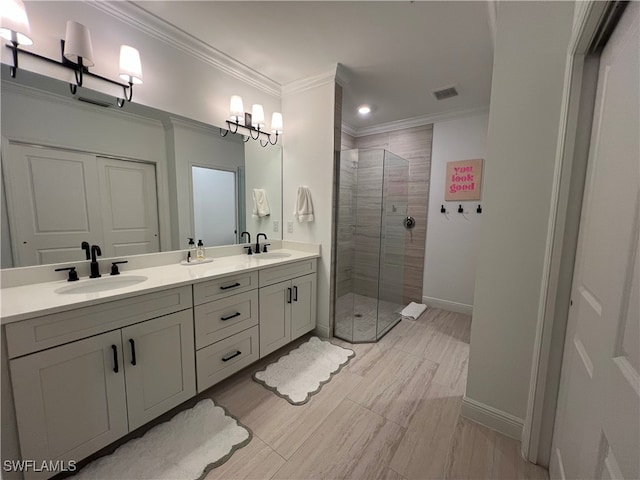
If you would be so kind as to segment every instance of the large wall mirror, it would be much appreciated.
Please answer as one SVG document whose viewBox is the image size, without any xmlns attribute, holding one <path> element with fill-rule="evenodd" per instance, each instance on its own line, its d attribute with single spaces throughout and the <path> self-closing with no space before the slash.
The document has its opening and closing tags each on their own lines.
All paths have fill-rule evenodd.
<svg viewBox="0 0 640 480">
<path fill-rule="evenodd" d="M 282 201 L 282 155 L 280 145 L 263 147 L 256 141 L 244 142 L 241 135 L 221 136 L 218 128 L 141 105 L 127 104 L 126 109 L 118 109 L 110 97 L 82 88 L 75 97 L 69 96 L 69 84 L 22 70 L 16 80 L 10 78 L 6 65 L 2 65 L 2 151 L 2 219 L 1 246 L 2 268 L 6 268 L 85 260 L 82 242 L 100 245 L 106 258 L 187 248 L 187 238 L 203 239 L 206 247 L 238 243 L 241 231 L 248 231 L 254 239 L 259 231 L 274 239 L 281 239 Z"/>
</svg>

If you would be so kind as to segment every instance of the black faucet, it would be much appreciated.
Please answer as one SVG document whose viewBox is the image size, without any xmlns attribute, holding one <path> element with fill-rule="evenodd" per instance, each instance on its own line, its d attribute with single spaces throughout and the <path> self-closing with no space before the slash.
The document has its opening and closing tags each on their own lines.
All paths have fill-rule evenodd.
<svg viewBox="0 0 640 480">
<path fill-rule="evenodd" d="M 86 260 L 88 260 L 90 259 L 90 246 L 88 242 L 84 241 L 81 244 L 81 249 L 85 250 Z"/>
<path fill-rule="evenodd" d="M 259 239 L 262 235 L 266 241 L 267 239 L 267 235 L 263 233 L 258 233 L 256 239 L 255 253 L 260 253 L 260 246 Z"/>
<path fill-rule="evenodd" d="M 90 278 L 97 278 L 101 277 L 99 270 L 99 264 L 97 261 L 96 256 L 101 256 L 101 248 L 97 245 L 91 245 L 91 255 L 90 272 L 91 270 Z"/>
<path fill-rule="evenodd" d="M 247 241 L 246 243 L 250 244 L 251 242 L 251 236 L 249 232 L 245 231 L 244 230 L 241 234 L 241 238 L 242 240 L 245 235 L 247 236 Z M 250 255 L 252 254 L 251 247 L 249 244 L 248 251 L 248 255 Z M 244 248 L 247 249 L 247 247 Z"/>
</svg>

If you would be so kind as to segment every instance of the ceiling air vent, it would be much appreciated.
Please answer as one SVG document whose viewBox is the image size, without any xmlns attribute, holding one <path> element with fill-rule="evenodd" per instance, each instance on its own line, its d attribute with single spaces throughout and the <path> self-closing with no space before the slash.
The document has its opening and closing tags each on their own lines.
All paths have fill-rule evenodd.
<svg viewBox="0 0 640 480">
<path fill-rule="evenodd" d="M 452 87 L 448 87 L 438 90 L 432 92 L 432 93 L 437 100 L 441 100 L 453 97 L 458 95 L 458 92 L 454 86 L 450 86 Z"/>
<path fill-rule="evenodd" d="M 78 97 L 78 100 L 83 102 L 88 103 L 102 107 L 108 108 L 111 107 L 111 104 L 106 102 L 94 99 L 83 97 Z"/>
</svg>

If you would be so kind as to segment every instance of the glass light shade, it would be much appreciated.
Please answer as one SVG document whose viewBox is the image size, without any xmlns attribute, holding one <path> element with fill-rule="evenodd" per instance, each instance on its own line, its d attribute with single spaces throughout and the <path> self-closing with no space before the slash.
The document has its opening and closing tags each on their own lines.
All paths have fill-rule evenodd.
<svg viewBox="0 0 640 480">
<path fill-rule="evenodd" d="M 143 80 L 140 56 L 138 50 L 133 47 L 126 45 L 121 45 L 120 50 L 120 59 L 119 63 L 120 71 L 119 77 L 123 80 L 135 84 L 142 84 Z"/>
<path fill-rule="evenodd" d="M 24 4 L 22 0 L 0 0 L 0 10 L 2 13 L 0 16 L 0 37 L 9 41 L 13 41 L 23 45 L 32 45 L 33 41 L 30 37 L 31 35 L 29 23 Z"/>
<path fill-rule="evenodd" d="M 272 115 L 271 128 L 271 133 L 279 134 L 283 133 L 283 119 L 282 114 L 278 112 L 274 112 Z"/>
<path fill-rule="evenodd" d="M 66 28 L 64 51 L 64 57 L 74 63 L 79 63 L 79 58 L 82 58 L 84 65 L 89 67 L 94 65 L 92 45 L 89 31 L 87 27 L 74 21 L 67 21 Z"/>
<path fill-rule="evenodd" d="M 252 107 L 252 126 L 255 128 L 260 128 L 264 127 L 265 123 L 265 118 L 263 106 L 255 103 Z"/>
<path fill-rule="evenodd" d="M 230 120 L 234 122 L 241 122 L 244 118 L 244 111 L 243 102 L 241 97 L 237 95 L 232 95 L 230 102 Z"/>
</svg>

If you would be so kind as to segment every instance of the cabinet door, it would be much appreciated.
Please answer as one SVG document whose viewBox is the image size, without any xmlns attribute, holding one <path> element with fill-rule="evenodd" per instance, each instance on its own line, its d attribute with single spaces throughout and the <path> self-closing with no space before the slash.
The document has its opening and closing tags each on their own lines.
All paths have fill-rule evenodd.
<svg viewBox="0 0 640 480">
<path fill-rule="evenodd" d="M 291 338 L 292 340 L 314 329 L 316 325 L 316 273 L 293 279 L 293 294 L 291 322 Z"/>
<path fill-rule="evenodd" d="M 22 458 L 32 460 L 79 460 L 120 438 L 128 432 L 123 361 L 120 330 L 117 330 L 12 360 L 10 365 Z"/>
<path fill-rule="evenodd" d="M 136 429 L 154 418 L 185 401 L 195 395 L 195 368 L 192 309 L 180 312 L 144 322 L 122 329 L 122 338 L 124 351 L 129 425 L 130 430 Z"/>
<path fill-rule="evenodd" d="M 291 316 L 292 286 L 291 281 L 287 281 L 264 287 L 259 289 L 260 334 L 260 357 L 263 357 L 285 345 L 291 340 L 290 323 Z"/>
</svg>

